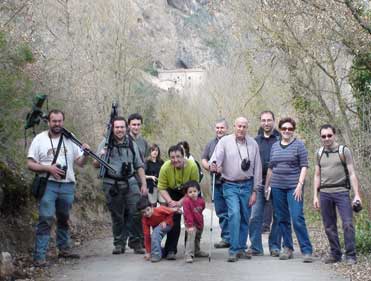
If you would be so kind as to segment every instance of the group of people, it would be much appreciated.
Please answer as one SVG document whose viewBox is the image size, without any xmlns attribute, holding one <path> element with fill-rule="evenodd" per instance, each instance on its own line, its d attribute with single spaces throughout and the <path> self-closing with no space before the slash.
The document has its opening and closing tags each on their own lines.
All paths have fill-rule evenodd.
<svg viewBox="0 0 371 281">
<path fill-rule="evenodd" d="M 201 166 L 213 176 L 213 198 L 221 232 L 221 240 L 214 244 L 215 248 L 229 248 L 228 262 L 235 262 L 239 259 L 249 259 L 253 256 L 264 255 L 262 241 L 264 209 L 273 202 L 273 221 L 270 229 L 268 245 L 271 256 L 284 260 L 293 258 L 292 225 L 295 232 L 305 262 L 312 262 L 312 247 L 304 217 L 303 204 L 304 188 L 308 165 L 308 153 L 303 142 L 295 137 L 296 121 L 289 117 L 280 119 L 276 131 L 274 114 L 270 111 L 263 111 L 260 115 L 260 129 L 255 139 L 248 134 L 248 120 L 242 116 L 235 120 L 232 133 L 228 135 L 228 123 L 224 118 L 215 122 L 215 136 L 206 146 L 202 154 Z M 115 172 L 107 169 L 103 177 L 103 189 L 112 220 L 113 248 L 112 255 L 125 253 L 127 244 L 137 254 L 144 254 L 145 259 L 156 263 L 162 259 L 176 260 L 178 242 L 181 231 L 181 219 L 183 214 L 186 232 L 185 259 L 190 264 L 195 257 L 208 257 L 200 248 L 200 244 L 204 222 L 202 212 L 206 206 L 201 194 L 199 182 L 202 175 L 201 168 L 190 154 L 188 142 L 181 142 L 168 148 L 168 160 L 163 162 L 159 146 L 155 144 L 150 146 L 141 134 L 142 116 L 136 113 L 129 116 L 128 121 L 122 117 L 115 117 L 112 123 L 112 143 L 107 147 L 105 139 L 98 145 L 97 154 L 101 157 L 108 156 L 108 162 Z M 29 148 L 27 164 L 30 170 L 48 175 L 47 189 L 39 202 L 39 220 L 36 230 L 34 261 L 37 266 L 45 266 L 51 227 L 55 215 L 57 219 L 57 244 L 60 258 L 79 258 L 71 250 L 69 243 L 69 214 L 74 197 L 75 179 L 73 168 L 74 163 L 82 167 L 87 161 L 89 145 L 85 144 L 80 148 L 62 134 L 64 113 L 58 110 L 51 110 L 48 116 L 48 130 L 37 135 Z M 346 262 L 353 265 L 356 261 L 354 227 L 352 221 L 352 204 L 348 191 L 353 188 L 355 201 L 361 202 L 358 183 L 350 150 L 336 142 L 336 129 L 328 124 L 321 127 L 320 134 L 323 145 L 317 152 L 314 183 L 314 208 L 320 208 L 326 234 L 330 243 L 330 253 L 324 263 L 341 262 L 342 256 L 337 229 L 336 207 L 343 222 Z M 94 159 L 93 164 L 98 169 L 101 163 Z M 161 248 L 161 241 L 166 236 L 165 246 Z M 247 248 L 248 236 L 251 243 Z"/>
</svg>

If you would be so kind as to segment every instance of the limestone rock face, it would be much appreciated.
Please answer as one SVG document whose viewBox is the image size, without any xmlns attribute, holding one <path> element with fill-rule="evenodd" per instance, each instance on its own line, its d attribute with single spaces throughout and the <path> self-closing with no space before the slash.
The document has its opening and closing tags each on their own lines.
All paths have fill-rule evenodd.
<svg viewBox="0 0 371 281">
<path fill-rule="evenodd" d="M 215 7 L 211 7 L 211 1 L 207 0 L 169 0 L 165 1 L 161 0 L 146 1 L 140 0 L 131 0 L 131 7 L 137 20 L 137 24 L 135 29 L 131 33 L 133 41 L 141 42 L 145 43 L 146 47 L 150 47 L 153 61 L 159 61 L 165 69 L 184 68 L 192 68 L 213 66 L 223 64 L 228 58 L 229 51 L 236 43 L 235 39 L 229 27 L 232 24 L 228 9 L 221 4 L 212 3 Z"/>
<path fill-rule="evenodd" d="M 7 252 L 1 252 L 0 257 L 0 278 L 6 279 L 4 278 L 11 276 L 14 272 L 14 266 L 12 262 L 12 258 L 10 254 Z"/>
</svg>

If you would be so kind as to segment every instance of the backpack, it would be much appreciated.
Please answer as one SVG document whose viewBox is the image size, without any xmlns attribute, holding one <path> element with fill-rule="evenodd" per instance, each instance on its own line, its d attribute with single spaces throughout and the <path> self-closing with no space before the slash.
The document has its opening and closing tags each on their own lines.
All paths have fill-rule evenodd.
<svg viewBox="0 0 371 281">
<path fill-rule="evenodd" d="M 344 153 L 344 148 L 345 150 L 346 145 L 339 145 L 338 148 L 338 150 L 329 152 L 327 153 L 338 153 L 340 159 L 346 176 L 346 188 L 349 189 L 350 189 L 351 185 L 350 186 L 349 174 Z M 317 163 L 321 171 L 321 168 L 320 161 L 323 155 L 324 151 L 324 147 L 323 146 L 318 150 L 317 157 Z M 328 185 L 326 185 L 326 189 L 328 187 L 332 187 L 334 186 Z"/>
</svg>

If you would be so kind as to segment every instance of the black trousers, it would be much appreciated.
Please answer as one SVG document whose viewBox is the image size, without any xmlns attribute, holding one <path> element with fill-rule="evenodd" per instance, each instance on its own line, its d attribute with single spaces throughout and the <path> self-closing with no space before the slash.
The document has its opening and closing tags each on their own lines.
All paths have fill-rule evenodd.
<svg viewBox="0 0 371 281">
<path fill-rule="evenodd" d="M 180 234 L 181 230 L 181 214 L 175 213 L 174 212 L 173 219 L 173 223 L 174 223 L 172 228 L 167 234 L 164 251 L 164 257 L 166 257 L 169 252 L 174 252 L 176 255 L 177 251 L 177 247 Z M 169 195 L 172 199 L 173 200 L 178 201 L 184 196 L 183 192 L 171 189 L 167 189 Z"/>
<path fill-rule="evenodd" d="M 166 257 L 169 252 L 174 252 L 176 255 L 177 251 L 177 246 L 181 230 L 181 214 L 175 213 L 173 216 L 173 222 L 174 224 L 172 228 L 167 234 L 164 251 L 164 257 Z"/>
</svg>

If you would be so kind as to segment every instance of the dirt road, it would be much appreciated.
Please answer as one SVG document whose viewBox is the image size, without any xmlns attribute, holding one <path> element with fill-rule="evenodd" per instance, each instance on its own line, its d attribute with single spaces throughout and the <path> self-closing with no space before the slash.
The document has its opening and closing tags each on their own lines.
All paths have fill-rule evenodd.
<svg viewBox="0 0 371 281">
<path fill-rule="evenodd" d="M 227 249 L 213 249 L 211 262 L 206 258 L 197 258 L 192 265 L 184 263 L 183 246 L 183 236 L 178 246 L 179 253 L 176 261 L 169 261 L 165 260 L 158 263 L 153 263 L 145 261 L 142 256 L 133 254 L 132 250 L 127 250 L 126 254 L 115 256 L 111 254 L 112 246 L 112 238 L 91 241 L 85 244 L 80 250 L 81 260 L 73 264 L 59 266 L 54 269 L 50 280 L 61 281 L 113 281 L 117 280 L 136 281 L 162 281 L 166 280 L 183 281 L 237 281 L 246 280 L 261 281 L 265 280 L 284 281 L 313 281 L 327 281 L 331 280 L 342 281 L 346 280 L 333 272 L 319 260 L 315 260 L 312 264 L 304 264 L 297 249 L 294 259 L 285 262 L 269 256 L 254 257 L 250 260 L 240 260 L 235 263 L 226 263 Z M 210 212 L 205 212 L 205 218 L 205 227 L 202 242 L 203 250 L 208 251 L 210 237 L 209 233 Z M 217 223 L 214 227 L 214 241 L 219 238 Z M 263 236 L 263 241 L 267 242 L 267 235 Z M 266 255 L 268 253 L 267 246 L 265 242 Z"/>
</svg>

